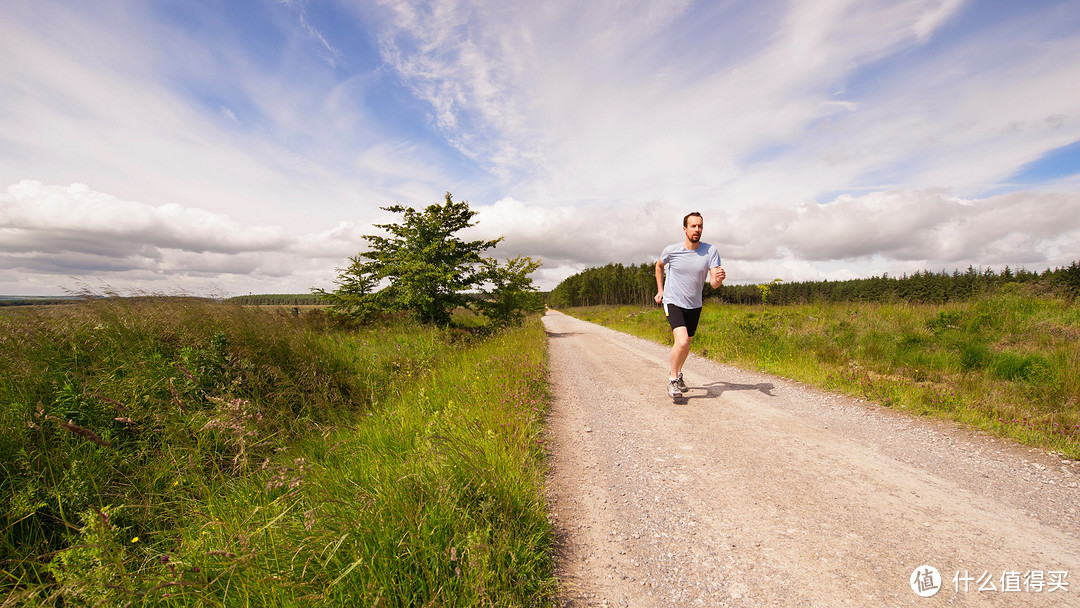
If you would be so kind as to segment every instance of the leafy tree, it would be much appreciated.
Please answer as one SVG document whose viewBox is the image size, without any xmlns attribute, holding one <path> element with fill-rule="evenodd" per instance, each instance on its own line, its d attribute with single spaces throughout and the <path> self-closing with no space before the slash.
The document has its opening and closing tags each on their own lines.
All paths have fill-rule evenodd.
<svg viewBox="0 0 1080 608">
<path fill-rule="evenodd" d="M 463 241 L 454 234 L 472 225 L 471 220 L 476 214 L 465 201 L 455 202 L 447 191 L 444 203 L 431 205 L 420 211 L 408 206 L 394 205 L 382 209 L 403 215 L 401 222 L 375 225 L 386 231 L 387 235 L 364 235 L 372 249 L 351 258 L 351 266 L 339 270 L 338 289 L 327 297 L 337 311 L 366 320 L 365 316 L 377 312 L 409 311 L 418 321 L 440 325 L 449 325 L 452 311 L 457 307 L 470 305 L 465 291 L 478 287 L 485 279 L 485 266 L 480 254 L 503 239 Z"/>
<path fill-rule="evenodd" d="M 376 277 L 367 266 L 366 262 L 359 256 L 354 256 L 349 258 L 351 265 L 344 269 L 338 268 L 338 278 L 334 281 L 339 287 L 331 293 L 321 289 L 312 289 L 313 293 L 319 296 L 321 301 L 330 304 L 334 311 L 354 319 L 362 323 L 366 323 L 372 320 L 379 314 L 380 310 L 373 295 L 377 281 Z"/>
<path fill-rule="evenodd" d="M 476 305 L 480 312 L 494 323 L 503 326 L 520 324 L 527 312 L 536 312 L 544 309 L 543 298 L 537 293 L 529 275 L 541 266 L 542 262 L 534 260 L 526 256 L 519 256 L 506 261 L 506 265 L 500 265 L 496 260 L 488 258 L 483 261 L 483 275 L 486 283 L 491 288 L 483 290 L 484 299 L 477 301 Z"/>
</svg>

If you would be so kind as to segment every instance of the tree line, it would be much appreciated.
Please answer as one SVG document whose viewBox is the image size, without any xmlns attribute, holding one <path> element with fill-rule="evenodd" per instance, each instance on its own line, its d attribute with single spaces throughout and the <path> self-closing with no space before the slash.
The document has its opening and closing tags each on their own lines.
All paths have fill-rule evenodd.
<svg viewBox="0 0 1080 608">
<path fill-rule="evenodd" d="M 258 294 L 237 296 L 226 299 L 229 302 L 245 305 L 296 306 L 304 306 L 317 305 L 322 303 L 320 295 L 307 293 L 299 294 Z"/>
<path fill-rule="evenodd" d="M 932 272 L 927 270 L 899 277 L 885 275 L 859 279 L 785 283 L 778 280 L 762 285 L 725 285 L 715 290 L 705 283 L 702 295 L 726 303 L 749 304 L 796 304 L 801 303 L 866 301 L 870 302 L 907 301 L 915 303 L 939 303 L 965 300 L 1010 283 L 1030 284 L 1038 289 L 1072 298 L 1080 297 L 1080 263 L 1074 261 L 1068 266 L 1037 272 L 1021 268 L 1014 270 L 1007 266 L 999 272 L 989 268 L 980 269 L 970 266 L 965 270 Z M 600 267 L 590 268 L 567 278 L 547 295 L 547 305 L 554 308 L 600 305 L 652 305 L 656 291 L 655 266 L 649 263 L 627 266 L 614 263 Z"/>
<path fill-rule="evenodd" d="M 79 297 L 73 296 L 61 296 L 57 297 L 45 296 L 0 296 L 0 307 L 5 306 L 19 306 L 46 305 L 65 304 L 77 301 Z"/>
</svg>

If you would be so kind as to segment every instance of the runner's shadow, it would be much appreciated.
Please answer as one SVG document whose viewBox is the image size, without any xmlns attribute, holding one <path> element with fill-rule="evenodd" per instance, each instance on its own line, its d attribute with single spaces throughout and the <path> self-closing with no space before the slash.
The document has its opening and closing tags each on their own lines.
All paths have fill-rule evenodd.
<svg viewBox="0 0 1080 608">
<path fill-rule="evenodd" d="M 686 394 L 681 398 L 675 398 L 674 401 L 678 403 L 684 403 L 691 399 L 713 399 L 722 396 L 724 392 L 733 391 L 756 390 L 768 396 L 773 397 L 777 396 L 770 392 L 775 388 L 774 384 L 767 382 L 755 384 L 742 384 L 721 381 L 699 386 L 690 386 L 690 392 Z M 705 390 L 704 394 L 700 393 L 701 389 Z"/>
</svg>

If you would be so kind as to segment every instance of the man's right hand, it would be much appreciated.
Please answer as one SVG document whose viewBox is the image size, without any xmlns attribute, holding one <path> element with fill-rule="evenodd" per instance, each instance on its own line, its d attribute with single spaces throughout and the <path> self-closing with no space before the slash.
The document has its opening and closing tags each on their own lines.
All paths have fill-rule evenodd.
<svg viewBox="0 0 1080 608">
<path fill-rule="evenodd" d="M 658 293 L 654 296 L 654 300 L 657 304 L 661 304 L 663 299 L 663 290 L 661 290 L 657 292 Z"/>
</svg>

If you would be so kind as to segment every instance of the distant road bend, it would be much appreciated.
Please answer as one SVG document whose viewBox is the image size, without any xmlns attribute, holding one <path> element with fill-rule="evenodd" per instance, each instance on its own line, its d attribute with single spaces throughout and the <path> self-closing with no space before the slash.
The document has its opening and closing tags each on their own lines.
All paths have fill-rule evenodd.
<svg viewBox="0 0 1080 608">
<path fill-rule="evenodd" d="M 685 374 L 692 391 L 678 404 L 665 395 L 668 348 L 550 311 L 546 315 L 554 402 L 550 423 L 552 454 L 549 476 L 549 499 L 560 541 L 561 600 L 564 606 L 733 606 L 1017 606 L 1080 606 L 1080 464 L 939 421 L 920 419 L 774 377 L 740 370 L 691 355 Z"/>
</svg>

